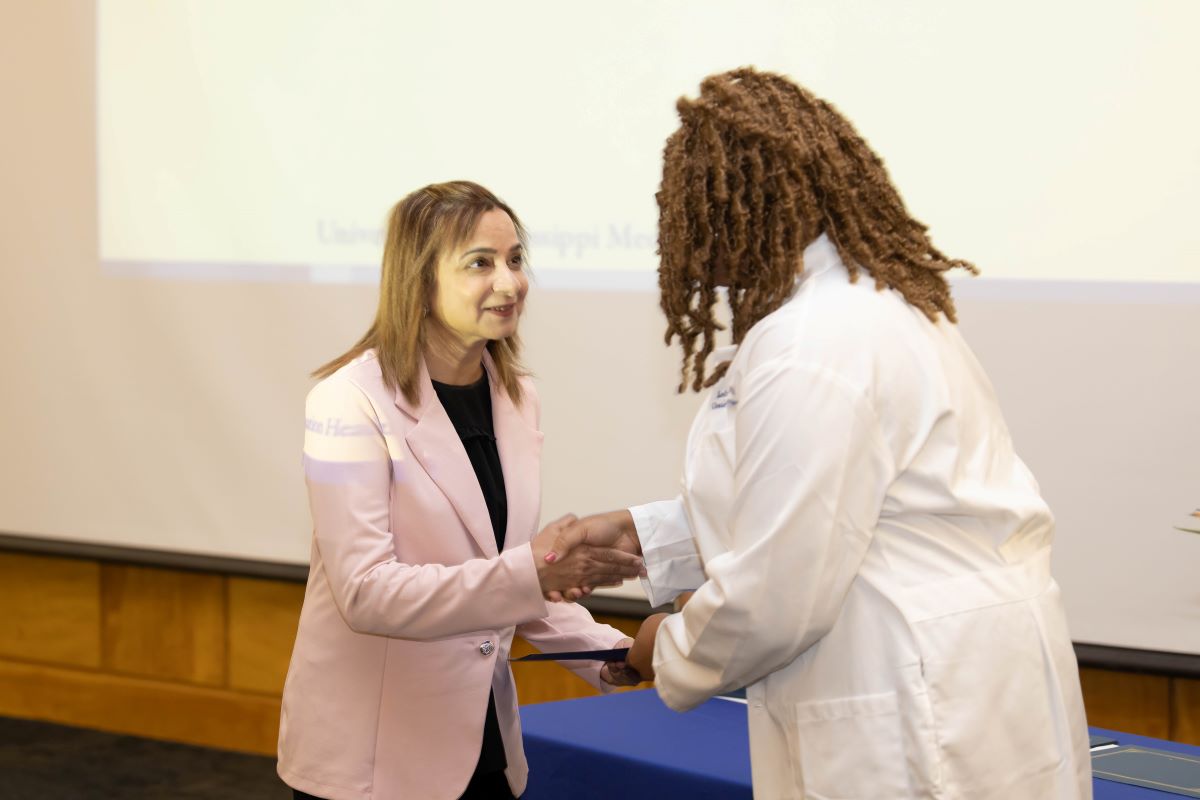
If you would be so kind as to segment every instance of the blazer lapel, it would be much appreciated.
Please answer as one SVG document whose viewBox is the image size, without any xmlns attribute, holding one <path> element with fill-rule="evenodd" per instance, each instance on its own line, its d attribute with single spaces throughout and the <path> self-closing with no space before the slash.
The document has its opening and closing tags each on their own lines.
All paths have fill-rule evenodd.
<svg viewBox="0 0 1200 800">
<path fill-rule="evenodd" d="M 543 435 L 529 424 L 498 380 L 490 353 L 485 352 L 483 363 L 488 373 L 492 399 L 493 423 L 506 490 L 508 510 L 505 550 L 526 544 L 537 529 L 540 513 L 540 458 Z"/>
<path fill-rule="evenodd" d="M 423 359 L 422 358 L 418 383 L 420 392 L 417 405 L 410 404 L 400 390 L 395 393 L 395 402 L 398 408 L 417 422 L 404 436 L 410 450 L 425 471 L 448 499 L 465 527 L 485 555 L 492 558 L 498 554 L 487 505 L 472 465 L 453 425 L 436 396 Z"/>
</svg>

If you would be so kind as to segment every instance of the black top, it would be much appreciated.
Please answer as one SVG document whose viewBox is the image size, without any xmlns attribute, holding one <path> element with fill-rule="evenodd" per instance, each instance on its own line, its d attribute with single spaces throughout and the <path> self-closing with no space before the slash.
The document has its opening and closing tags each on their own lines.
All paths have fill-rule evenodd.
<svg viewBox="0 0 1200 800">
<path fill-rule="evenodd" d="M 504 479 L 494 432 L 489 381 L 486 372 L 479 380 L 467 386 L 457 386 L 434 381 L 433 386 L 442 405 L 454 426 L 469 457 L 487 505 L 498 550 L 503 551 L 507 522 L 507 502 Z"/>
<path fill-rule="evenodd" d="M 489 381 L 485 372 L 481 379 L 469 386 L 456 386 L 433 381 L 434 390 L 460 438 L 472 465 L 488 508 L 498 552 L 503 550 L 507 523 L 507 500 L 502 469 L 494 432 Z M 490 692 L 479 761 L 475 771 L 476 775 L 504 770 L 507 764 L 495 706 L 494 693 Z"/>
</svg>

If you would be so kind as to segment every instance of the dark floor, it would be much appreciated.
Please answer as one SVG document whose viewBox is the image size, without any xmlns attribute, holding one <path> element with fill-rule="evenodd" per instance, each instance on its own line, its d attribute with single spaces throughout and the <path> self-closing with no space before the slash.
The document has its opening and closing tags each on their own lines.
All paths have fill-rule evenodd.
<svg viewBox="0 0 1200 800">
<path fill-rule="evenodd" d="M 212 798 L 227 800 L 287 800 L 292 794 L 275 774 L 275 759 L 111 734 L 45 723 L 0 717 L 0 800 L 160 800 Z"/>
</svg>

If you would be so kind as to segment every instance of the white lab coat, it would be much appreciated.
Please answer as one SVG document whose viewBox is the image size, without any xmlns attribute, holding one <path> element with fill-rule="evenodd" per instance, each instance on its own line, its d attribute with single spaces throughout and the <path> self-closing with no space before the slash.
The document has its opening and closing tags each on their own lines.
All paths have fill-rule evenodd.
<svg viewBox="0 0 1200 800">
<path fill-rule="evenodd" d="M 953 323 L 932 323 L 893 290 L 877 291 L 869 274 L 852 284 L 831 242 L 822 236 L 804 251 L 805 268 L 792 299 L 752 328 L 703 405 L 690 432 L 681 497 L 632 509 L 648 568 L 646 587 L 653 605 L 668 601 L 682 590 L 699 588 L 682 613 L 669 617 L 659 630 L 654 655 L 657 689 L 667 706 L 685 711 L 719 692 L 747 686 L 754 791 L 757 798 L 965 798 L 1091 798 L 1087 733 L 1076 665 L 1057 585 L 1048 571 L 1053 519 L 1031 474 L 1015 454 L 990 383 Z"/>
</svg>

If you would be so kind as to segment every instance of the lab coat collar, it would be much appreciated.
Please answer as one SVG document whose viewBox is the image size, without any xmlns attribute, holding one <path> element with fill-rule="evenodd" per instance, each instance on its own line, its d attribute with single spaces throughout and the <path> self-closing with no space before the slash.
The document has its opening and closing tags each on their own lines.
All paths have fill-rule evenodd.
<svg viewBox="0 0 1200 800">
<path fill-rule="evenodd" d="M 835 267 L 842 267 L 842 262 L 836 247 L 826 234 L 822 233 L 805 248 L 802 255 L 801 269 L 797 276 L 793 293 L 806 281 Z"/>
<path fill-rule="evenodd" d="M 735 344 L 729 344 L 714 348 L 706 360 L 707 369 L 710 370 L 721 363 L 732 360 L 737 351 L 739 346 Z"/>
<path fill-rule="evenodd" d="M 815 276 L 836 268 L 844 268 L 836 247 L 826 234 L 822 233 L 807 246 L 802 254 L 801 269 L 796 278 L 792 290 L 785 303 L 794 299 L 800 287 Z M 730 344 L 714 349 L 706 361 L 709 369 L 724 362 L 732 360 L 738 349 L 738 345 Z"/>
</svg>

